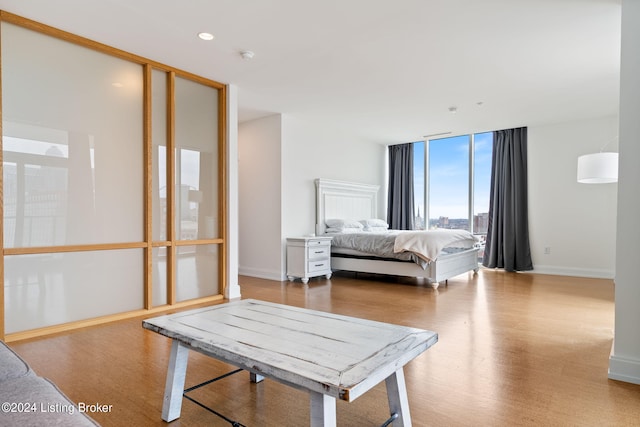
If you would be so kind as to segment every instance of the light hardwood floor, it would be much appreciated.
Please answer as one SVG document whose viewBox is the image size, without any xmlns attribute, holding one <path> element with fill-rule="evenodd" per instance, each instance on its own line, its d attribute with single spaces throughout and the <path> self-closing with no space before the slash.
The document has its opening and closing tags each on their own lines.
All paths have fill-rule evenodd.
<svg viewBox="0 0 640 427">
<path fill-rule="evenodd" d="M 640 386 L 607 379 L 608 359 L 612 343 L 614 322 L 613 281 L 481 270 L 477 276 L 466 274 L 456 277 L 437 291 L 416 279 L 347 274 L 335 274 L 331 280 L 313 278 L 307 287 L 298 282 L 280 282 L 240 277 L 242 296 L 437 331 L 440 341 L 404 368 L 414 426 L 640 426 Z M 160 417 L 170 340 L 140 327 L 142 317 L 40 339 L 9 343 L 39 374 L 53 380 L 73 401 L 113 405 L 111 413 L 93 413 L 93 418 L 104 426 L 165 426 Z M 268 380 L 260 384 L 249 383 L 248 376 L 240 373 L 199 390 L 194 396 L 209 403 L 214 409 L 249 427 L 308 425 L 309 405 L 307 394 Z M 338 402 L 338 426 L 379 426 L 389 417 L 383 383 L 352 403 Z M 229 366 L 192 352 L 189 357 L 186 386 L 193 385 L 233 369 Z M 181 418 L 171 426 L 227 426 L 231 425 L 185 399 Z"/>
</svg>

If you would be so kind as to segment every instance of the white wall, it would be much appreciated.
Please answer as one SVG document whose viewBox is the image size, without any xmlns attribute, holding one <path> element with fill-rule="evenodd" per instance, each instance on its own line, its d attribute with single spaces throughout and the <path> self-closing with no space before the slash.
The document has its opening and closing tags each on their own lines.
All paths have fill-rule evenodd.
<svg viewBox="0 0 640 427">
<path fill-rule="evenodd" d="M 281 192 L 281 126 L 282 118 L 279 114 L 240 124 L 238 129 L 239 187 L 239 274 L 281 280 L 284 261 L 281 248 L 282 225 Z"/>
<path fill-rule="evenodd" d="M 617 151 L 618 117 L 596 119 L 528 128 L 528 165 L 530 242 L 535 272 L 542 273 L 592 277 L 613 278 L 615 269 L 615 249 L 617 184 L 577 184 L 577 160 L 579 155 L 599 152 L 606 143 L 605 151 Z M 545 255 L 545 248 L 550 248 L 550 253 Z"/>
<path fill-rule="evenodd" d="M 238 232 L 239 226 L 239 199 L 238 126 L 238 88 L 234 85 L 227 85 L 227 107 L 228 109 L 226 117 L 227 135 L 226 147 L 227 175 L 227 213 L 228 223 L 226 232 L 227 248 L 228 253 L 226 259 L 227 274 L 225 292 L 225 298 L 232 299 L 237 299 L 241 297 L 241 291 L 238 280 L 239 238 Z"/>
<path fill-rule="evenodd" d="M 386 147 L 357 137 L 323 123 L 313 123 L 285 115 L 283 123 L 283 213 L 285 217 L 283 223 L 284 237 L 315 233 L 315 178 L 322 178 L 378 185 L 383 186 Z"/>
<path fill-rule="evenodd" d="M 277 280 L 286 280 L 286 238 L 315 233 L 315 178 L 321 178 L 384 185 L 384 167 L 386 148 L 323 123 L 314 123 L 287 115 L 276 115 L 243 123 L 239 125 L 240 192 L 239 239 L 240 243 L 239 270 L 240 274 Z"/>
<path fill-rule="evenodd" d="M 637 329 L 640 324 L 640 281 L 638 277 L 638 243 L 640 239 L 640 229 L 638 222 L 640 215 L 640 169 L 638 165 L 640 154 L 640 29 L 637 24 L 640 20 L 640 2 L 636 0 L 622 0 L 622 34 L 620 120 L 620 153 L 619 166 L 617 250 L 615 286 L 615 329 L 614 346 L 609 365 L 609 378 L 640 384 L 640 334 Z"/>
</svg>

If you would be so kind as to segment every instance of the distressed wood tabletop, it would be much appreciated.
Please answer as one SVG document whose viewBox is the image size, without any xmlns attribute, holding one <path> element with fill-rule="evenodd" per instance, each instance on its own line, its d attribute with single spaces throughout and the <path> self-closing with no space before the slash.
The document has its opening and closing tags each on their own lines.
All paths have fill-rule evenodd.
<svg viewBox="0 0 640 427">
<path fill-rule="evenodd" d="M 348 401 L 352 401 L 395 372 L 437 342 L 438 336 L 436 332 L 261 301 L 248 299 L 144 320 L 143 327 L 178 341 L 192 349 L 240 367 L 256 374 L 275 379 L 290 385 Z"/>
</svg>

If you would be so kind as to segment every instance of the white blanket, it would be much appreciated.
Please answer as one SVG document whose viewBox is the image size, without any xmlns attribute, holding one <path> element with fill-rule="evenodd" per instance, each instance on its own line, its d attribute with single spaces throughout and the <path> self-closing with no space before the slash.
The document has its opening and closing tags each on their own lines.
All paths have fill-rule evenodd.
<svg viewBox="0 0 640 427">
<path fill-rule="evenodd" d="M 478 239 L 472 234 L 466 230 L 448 229 L 437 229 L 439 230 L 415 231 L 405 231 L 401 232 L 396 236 L 394 246 L 394 252 L 399 253 L 408 251 L 414 253 L 421 258 L 428 262 L 435 261 L 444 247 L 451 247 L 472 248 Z"/>
</svg>

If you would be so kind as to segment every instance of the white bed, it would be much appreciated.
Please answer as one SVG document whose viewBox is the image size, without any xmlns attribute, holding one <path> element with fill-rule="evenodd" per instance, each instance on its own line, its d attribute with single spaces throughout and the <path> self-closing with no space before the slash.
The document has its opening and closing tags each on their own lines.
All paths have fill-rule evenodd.
<svg viewBox="0 0 640 427">
<path fill-rule="evenodd" d="M 449 278 L 471 271 L 478 273 L 478 247 L 468 249 L 448 254 L 442 253 L 424 268 L 416 263 L 367 258 L 345 257 L 332 253 L 331 262 L 331 270 L 338 270 L 426 278 L 436 290 L 440 283 L 446 283 Z M 326 220 L 337 218 L 359 220 L 379 218 L 377 197 L 380 186 L 322 179 L 316 179 L 316 235 L 332 235 L 327 233 Z"/>
</svg>

